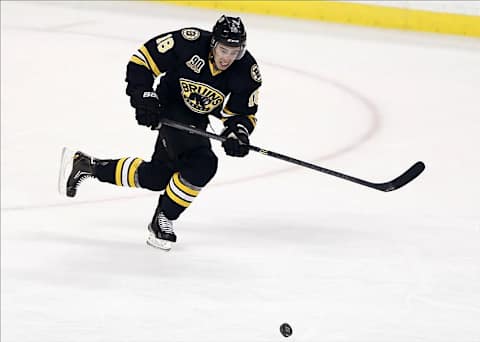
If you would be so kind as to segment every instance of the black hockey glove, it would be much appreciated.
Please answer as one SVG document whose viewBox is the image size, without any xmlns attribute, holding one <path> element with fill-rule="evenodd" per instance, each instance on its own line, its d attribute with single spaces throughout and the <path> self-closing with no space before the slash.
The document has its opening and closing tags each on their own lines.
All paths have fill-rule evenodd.
<svg viewBox="0 0 480 342">
<path fill-rule="evenodd" d="M 157 127 L 162 116 L 163 110 L 159 101 L 157 94 L 153 91 L 135 90 L 132 94 L 130 98 L 130 102 L 132 106 L 136 109 L 135 114 L 136 119 L 139 125 L 141 125 L 153 128 Z"/>
<path fill-rule="evenodd" d="M 220 136 L 227 138 L 222 144 L 222 148 L 223 147 L 227 155 L 232 156 L 238 157 L 242 157 L 246 156 L 249 152 L 248 143 L 249 145 L 249 133 L 247 129 L 242 125 L 238 123 L 233 123 L 225 127 Z"/>
</svg>

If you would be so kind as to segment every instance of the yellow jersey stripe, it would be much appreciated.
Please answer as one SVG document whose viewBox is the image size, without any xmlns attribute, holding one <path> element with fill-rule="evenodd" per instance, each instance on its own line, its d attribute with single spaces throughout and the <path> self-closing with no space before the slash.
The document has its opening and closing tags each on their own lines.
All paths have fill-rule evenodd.
<svg viewBox="0 0 480 342">
<path fill-rule="evenodd" d="M 116 185 L 121 186 L 122 186 L 122 181 L 121 183 L 122 175 L 122 171 L 123 165 L 125 161 L 128 158 L 122 158 L 117 162 L 115 176 L 115 181 Z"/>
<path fill-rule="evenodd" d="M 255 116 L 255 115 L 248 115 L 248 118 L 251 122 L 254 128 L 256 125 L 257 120 Z"/>
<path fill-rule="evenodd" d="M 133 55 L 130 60 L 132 62 L 141 66 L 143 66 L 150 70 L 149 66 L 142 60 L 136 56 L 134 55 Z"/>
<path fill-rule="evenodd" d="M 170 185 L 168 184 L 166 188 L 166 192 L 169 198 L 176 203 L 181 206 L 186 208 L 187 207 L 191 204 L 190 203 L 186 201 L 185 201 L 174 194 L 172 190 L 170 189 Z"/>
<path fill-rule="evenodd" d="M 135 158 L 135 159 L 131 164 L 128 173 L 128 185 L 131 187 L 136 187 L 135 180 L 135 174 L 139 166 L 142 162 L 143 160 L 139 158 Z"/>
<path fill-rule="evenodd" d="M 209 58 L 209 68 L 211 72 L 212 76 L 215 76 L 221 73 L 223 71 L 218 69 L 217 69 L 212 61 Z"/>
<path fill-rule="evenodd" d="M 153 73 L 157 76 L 161 73 L 159 69 L 153 59 L 145 46 L 141 46 L 140 50 L 146 58 L 148 63 L 150 66 Z"/>
<path fill-rule="evenodd" d="M 232 112 L 231 110 L 226 107 L 224 107 L 223 110 L 226 114 L 231 115 L 237 115 L 237 114 Z"/>
<path fill-rule="evenodd" d="M 255 114 L 249 114 L 251 115 L 247 115 L 247 117 L 252 124 L 254 128 L 255 128 L 257 121 Z M 223 110 L 223 112 L 229 115 L 240 115 L 238 114 L 233 112 L 229 109 L 226 107 L 224 107 Z M 222 118 L 220 119 L 223 123 L 224 122 L 229 119 L 229 117 L 227 118 Z"/>
<path fill-rule="evenodd" d="M 179 172 L 176 172 L 173 176 L 173 181 L 175 185 L 176 186 L 184 192 L 189 195 L 193 196 L 197 196 L 199 193 L 199 191 L 197 190 L 192 189 L 188 187 L 180 181 L 179 174 Z"/>
</svg>

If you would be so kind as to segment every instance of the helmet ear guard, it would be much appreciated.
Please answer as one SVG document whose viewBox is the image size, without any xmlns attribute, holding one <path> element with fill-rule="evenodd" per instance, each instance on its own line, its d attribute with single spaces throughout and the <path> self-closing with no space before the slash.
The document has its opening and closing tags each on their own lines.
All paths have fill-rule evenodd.
<svg viewBox="0 0 480 342">
<path fill-rule="evenodd" d="M 246 50 L 246 33 L 245 28 L 240 18 L 241 17 L 230 17 L 223 14 L 217 21 L 212 30 L 212 36 L 210 44 L 211 49 L 213 49 L 220 43 L 232 47 L 239 47 L 241 48 L 236 58 L 237 60 L 241 59 L 244 55 Z"/>
</svg>

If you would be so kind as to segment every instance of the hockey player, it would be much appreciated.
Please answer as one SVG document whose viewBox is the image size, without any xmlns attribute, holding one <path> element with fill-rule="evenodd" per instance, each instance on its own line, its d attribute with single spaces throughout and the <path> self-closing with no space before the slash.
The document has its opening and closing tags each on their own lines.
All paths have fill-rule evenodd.
<svg viewBox="0 0 480 342">
<path fill-rule="evenodd" d="M 130 102 L 135 111 L 137 124 L 157 129 L 161 118 L 168 118 L 206 131 L 210 115 L 223 120 L 224 128 L 221 135 L 227 138 L 222 144 L 227 156 L 244 157 L 248 152 L 249 136 L 255 128 L 258 96 L 258 90 L 261 84 L 261 76 L 255 60 L 246 48 L 246 32 L 241 19 L 223 15 L 218 19 L 211 32 L 195 28 L 186 28 L 159 35 L 148 41 L 133 54 L 127 66 L 126 78 L 127 86 L 126 92 L 130 97 Z M 161 126 L 151 160 L 146 162 L 139 158 L 99 159 L 91 157 L 79 151 L 74 152 L 64 148 L 58 189 L 69 197 L 74 197 L 81 180 L 90 177 L 120 186 L 138 187 L 156 191 L 162 191 L 152 219 L 148 226 L 149 234 L 146 242 L 153 247 L 169 250 L 176 239 L 172 224 L 199 194 L 201 190 L 215 175 L 217 168 L 217 158 L 208 139 L 165 126 Z M 154 80 L 161 75 L 158 87 L 153 89 Z"/>
</svg>

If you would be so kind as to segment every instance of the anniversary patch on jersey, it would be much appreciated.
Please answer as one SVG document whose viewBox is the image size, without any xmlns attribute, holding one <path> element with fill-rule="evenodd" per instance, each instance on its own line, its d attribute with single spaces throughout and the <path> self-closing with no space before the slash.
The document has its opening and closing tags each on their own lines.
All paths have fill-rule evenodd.
<svg viewBox="0 0 480 342">
<path fill-rule="evenodd" d="M 197 113 L 202 114 L 207 114 L 211 112 L 224 102 L 225 96 L 222 92 L 206 84 L 182 78 L 180 78 L 179 81 L 181 88 L 181 93 L 184 101 L 187 107 L 191 110 Z"/>
<path fill-rule="evenodd" d="M 196 73 L 200 73 L 201 71 L 201 70 L 205 64 L 205 61 L 197 55 L 194 55 L 190 60 L 186 62 L 186 65 Z"/>
<path fill-rule="evenodd" d="M 251 68 L 251 76 L 254 81 L 261 83 L 262 81 L 262 80 L 258 65 L 257 64 L 253 64 Z"/>
<path fill-rule="evenodd" d="M 200 31 L 196 29 L 192 29 L 188 28 L 187 29 L 183 29 L 181 32 L 181 36 L 182 35 L 184 39 L 191 41 L 197 40 L 200 36 Z"/>
</svg>

